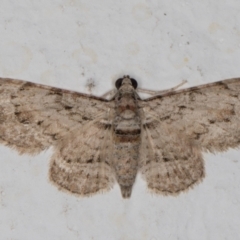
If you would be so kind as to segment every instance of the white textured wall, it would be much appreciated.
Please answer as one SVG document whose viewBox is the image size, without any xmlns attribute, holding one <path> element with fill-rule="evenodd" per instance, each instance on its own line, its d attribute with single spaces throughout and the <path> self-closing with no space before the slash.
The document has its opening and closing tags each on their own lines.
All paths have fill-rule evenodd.
<svg viewBox="0 0 240 240">
<path fill-rule="evenodd" d="M 129 74 L 137 79 L 142 88 L 159 89 L 168 88 L 178 84 L 184 79 L 188 79 L 187 87 L 234 77 L 240 77 L 240 0 L 197 1 L 193 0 L 151 0 L 147 1 L 127 0 L 118 1 L 104 0 L 99 1 L 75 0 L 44 0 L 40 1 L 22 0 L 0 0 L 0 76 L 26 80 L 84 92 L 88 91 L 86 84 L 93 80 L 97 86 L 92 90 L 94 94 L 102 94 L 113 87 L 114 80 L 124 74 Z M 0 146 L 0 239 L 23 240 L 67 240 L 91 239 L 98 240 L 114 239 L 119 240 L 186 240 L 225 239 L 236 240 L 240 239 L 240 151 L 232 151 L 215 155 L 206 154 L 206 179 L 192 190 L 177 197 L 156 196 L 149 194 L 142 179 L 138 177 L 130 200 L 123 200 L 117 185 L 111 192 L 89 198 L 78 198 L 59 191 L 49 183 L 47 178 L 49 159 L 51 155 L 51 150 L 34 157 L 17 155 L 13 150 Z"/>
</svg>

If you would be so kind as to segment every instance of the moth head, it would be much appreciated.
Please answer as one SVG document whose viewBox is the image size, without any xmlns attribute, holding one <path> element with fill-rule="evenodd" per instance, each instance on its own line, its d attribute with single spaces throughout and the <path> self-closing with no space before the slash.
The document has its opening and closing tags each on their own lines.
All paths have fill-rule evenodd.
<svg viewBox="0 0 240 240">
<path fill-rule="evenodd" d="M 118 89 L 123 85 L 128 84 L 132 85 L 134 89 L 136 89 L 138 84 L 136 80 L 132 78 L 131 78 L 127 75 L 125 76 L 122 77 L 124 78 L 119 78 L 115 83 L 116 88 Z"/>
</svg>

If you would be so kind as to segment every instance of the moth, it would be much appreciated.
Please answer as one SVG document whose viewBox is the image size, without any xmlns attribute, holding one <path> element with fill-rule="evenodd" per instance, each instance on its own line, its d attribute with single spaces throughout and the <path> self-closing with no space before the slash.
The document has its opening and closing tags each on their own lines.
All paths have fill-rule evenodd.
<svg viewBox="0 0 240 240">
<path fill-rule="evenodd" d="M 124 76 L 116 81 L 116 93 L 109 99 L 18 80 L 0 78 L 0 143 L 17 150 L 21 154 L 37 154 L 51 147 L 53 148 L 53 154 L 50 165 L 49 178 L 58 188 L 80 196 L 87 196 L 110 190 L 116 182 L 119 184 L 123 198 L 130 198 L 137 173 L 140 172 L 145 180 L 149 189 L 155 193 L 167 195 L 176 195 L 194 186 L 204 178 L 204 163 L 202 153 L 207 152 L 215 153 L 239 147 L 240 143 L 240 78 L 231 79 L 182 90 L 163 91 L 147 99 L 141 99 L 137 92 L 137 81 L 129 76 Z"/>
</svg>

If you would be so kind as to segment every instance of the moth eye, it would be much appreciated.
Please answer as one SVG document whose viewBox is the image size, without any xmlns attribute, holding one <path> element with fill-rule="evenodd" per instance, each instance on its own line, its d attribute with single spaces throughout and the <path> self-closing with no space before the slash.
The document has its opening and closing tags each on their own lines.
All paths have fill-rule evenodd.
<svg viewBox="0 0 240 240">
<path fill-rule="evenodd" d="M 136 80 L 132 78 L 129 78 L 129 76 L 124 76 L 123 78 L 119 78 L 115 83 L 116 88 L 119 89 L 121 87 L 123 79 L 127 77 L 128 78 L 131 80 L 132 85 L 134 88 L 135 90 L 137 88 L 138 84 Z"/>
<path fill-rule="evenodd" d="M 133 86 L 135 90 L 137 88 L 138 84 L 136 80 L 132 78 L 130 78 Z"/>
<path fill-rule="evenodd" d="M 120 79 L 116 80 L 115 85 L 118 90 L 122 84 L 123 78 L 118 78 Z"/>
</svg>

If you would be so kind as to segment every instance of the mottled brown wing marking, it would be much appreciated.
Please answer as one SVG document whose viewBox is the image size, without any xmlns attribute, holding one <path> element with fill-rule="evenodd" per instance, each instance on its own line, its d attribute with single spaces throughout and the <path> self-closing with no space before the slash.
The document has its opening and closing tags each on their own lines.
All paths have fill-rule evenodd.
<svg viewBox="0 0 240 240">
<path fill-rule="evenodd" d="M 174 129 L 153 119 L 148 118 L 149 123 L 144 125 L 143 124 L 142 137 L 142 141 L 140 149 L 140 158 L 139 167 L 141 172 L 147 183 L 148 188 L 154 192 L 167 195 L 172 194 L 178 194 L 182 191 L 187 190 L 188 188 L 201 181 L 204 176 L 204 165 L 200 149 L 189 141 L 184 135 L 180 134 Z"/>
<path fill-rule="evenodd" d="M 149 187 L 154 193 L 177 194 L 187 189 L 202 180 L 204 176 L 204 166 L 201 151 L 223 151 L 230 147 L 236 147 L 240 145 L 240 79 L 232 79 L 197 87 L 162 94 L 142 101 L 136 93 L 133 79 L 126 76 L 119 81 L 119 91 L 116 95 L 114 100 L 109 101 L 105 99 L 60 89 L 22 81 L 0 78 L 0 142 L 17 150 L 21 153 L 37 153 L 50 146 L 54 146 L 54 154 L 52 158 L 49 174 L 51 181 L 61 189 L 80 195 L 89 195 L 99 192 L 109 190 L 117 179 L 121 187 L 123 197 L 130 197 L 131 190 L 138 170 L 142 173 Z"/>
<path fill-rule="evenodd" d="M 36 154 L 52 145 L 58 140 L 74 129 L 82 127 L 86 123 L 106 111 L 110 103 L 104 99 L 74 92 L 18 80 L 0 78 L 0 143 L 4 144 L 17 150 L 21 153 L 25 153 Z"/>
<path fill-rule="evenodd" d="M 175 129 L 176 133 L 183 134 L 189 139 L 193 140 L 200 146 L 202 150 L 213 152 L 218 151 L 225 151 L 230 147 L 235 148 L 240 145 L 240 78 L 237 78 L 200 86 L 169 93 L 147 99 L 142 102 L 147 116 L 153 116 L 163 123 L 168 124 L 171 128 Z"/>
<path fill-rule="evenodd" d="M 49 174 L 51 181 L 64 190 L 80 195 L 91 195 L 98 192 L 110 190 L 115 182 L 115 177 L 112 168 L 112 139 L 111 128 L 100 120 L 96 120 L 91 122 L 85 127 L 76 131 L 67 137 L 58 142 L 58 143 L 55 147 L 55 153 L 53 156 Z"/>
</svg>

